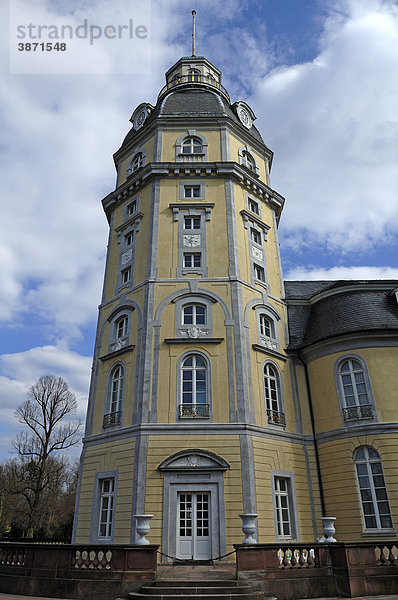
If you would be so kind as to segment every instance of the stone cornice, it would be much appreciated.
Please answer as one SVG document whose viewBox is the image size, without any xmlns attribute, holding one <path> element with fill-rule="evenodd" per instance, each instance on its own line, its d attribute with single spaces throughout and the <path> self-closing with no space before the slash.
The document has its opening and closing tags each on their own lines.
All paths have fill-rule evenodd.
<svg viewBox="0 0 398 600">
<path fill-rule="evenodd" d="M 176 115 L 175 117 L 168 115 L 159 115 L 152 121 L 136 132 L 136 134 L 126 143 L 121 146 L 113 155 L 115 165 L 128 156 L 136 148 L 141 145 L 151 137 L 155 135 L 157 128 L 162 128 L 166 127 L 170 129 L 174 128 L 179 131 L 183 128 L 191 129 L 195 126 L 201 129 L 212 129 L 219 130 L 223 127 L 228 127 L 229 131 L 237 137 L 243 140 L 248 141 L 251 147 L 268 160 L 272 164 L 274 153 L 263 143 L 262 143 L 247 130 L 242 130 L 241 126 L 235 122 L 225 113 L 224 115 L 212 116 L 188 116 Z"/>
<path fill-rule="evenodd" d="M 225 338 L 214 338 L 200 337 L 196 338 L 184 337 L 179 338 L 164 338 L 164 342 L 168 344 L 188 344 L 186 343 L 193 344 L 219 344 L 223 342 Z"/>
<path fill-rule="evenodd" d="M 377 423 L 363 424 L 355 425 L 351 425 L 349 427 L 324 432 L 316 434 L 316 439 L 318 443 L 324 443 L 338 440 L 351 437 L 374 435 L 379 435 L 394 434 L 398 433 L 398 422 L 386 423 L 382 423 Z"/>
<path fill-rule="evenodd" d="M 119 439 L 124 439 L 139 435 L 179 435 L 183 434 L 188 435 L 235 435 L 250 434 L 256 436 L 264 437 L 276 441 L 306 445 L 312 445 L 314 442 L 314 436 L 289 432 L 285 430 L 267 428 L 250 424 L 238 423 L 198 423 L 185 421 L 182 423 L 173 423 L 169 424 L 159 423 L 145 423 L 107 432 L 103 432 L 99 434 L 85 437 L 83 440 L 83 445 L 94 445 L 110 441 L 116 441 Z"/>
<path fill-rule="evenodd" d="M 231 161 L 227 162 L 187 163 L 165 162 L 151 162 L 135 172 L 121 185 L 102 200 L 103 207 L 109 222 L 111 213 L 118 202 L 122 201 L 139 192 L 142 187 L 157 178 L 174 177 L 178 178 L 183 177 L 213 176 L 232 179 L 249 190 L 258 198 L 269 203 L 273 206 L 278 220 L 282 211 L 285 200 L 280 194 L 265 184 L 253 173 L 243 166 Z"/>
<path fill-rule="evenodd" d="M 275 350 L 273 350 L 265 346 L 264 346 L 257 344 L 252 344 L 252 348 L 256 351 L 258 351 L 262 353 L 281 360 L 286 361 L 288 360 L 288 356 L 285 355 Z"/>
<path fill-rule="evenodd" d="M 99 360 L 104 361 L 116 357 L 125 353 L 129 351 L 133 351 L 135 347 L 135 345 L 128 345 L 117 350 L 113 351 L 110 352 L 105 355 L 99 357 Z"/>
<path fill-rule="evenodd" d="M 303 361 L 308 364 L 310 362 L 324 356 L 343 351 L 351 351 L 357 348 L 398 347 L 398 330 L 381 331 L 379 330 L 368 331 L 361 331 L 339 336 L 332 337 L 325 340 L 319 341 L 303 349 L 300 349 L 298 352 Z"/>
</svg>

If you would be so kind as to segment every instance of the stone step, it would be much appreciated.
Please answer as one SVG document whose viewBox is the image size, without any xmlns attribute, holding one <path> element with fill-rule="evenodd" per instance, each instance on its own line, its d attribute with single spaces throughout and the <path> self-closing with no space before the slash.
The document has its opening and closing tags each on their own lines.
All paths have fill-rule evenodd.
<svg viewBox="0 0 398 600">
<path fill-rule="evenodd" d="M 218 579 L 210 583 L 206 573 L 206 578 L 200 579 L 196 580 L 196 579 L 175 580 L 171 579 L 159 579 L 151 585 L 163 587 L 237 587 L 240 583 L 235 579 Z"/>
<path fill-rule="evenodd" d="M 193 586 L 183 586 L 179 585 L 169 586 L 160 585 L 152 586 L 144 586 L 140 593 L 143 594 L 167 596 L 169 597 L 175 595 L 182 596 L 180 595 L 193 596 L 201 595 L 224 594 L 233 595 L 234 597 L 239 594 L 247 594 L 253 591 L 253 586 L 249 585 L 231 586 L 232 585 L 224 586 L 220 585 L 212 586 L 207 582 L 199 582 L 202 583 L 207 583 L 207 585 Z"/>
<path fill-rule="evenodd" d="M 149 594 L 142 592 L 130 592 L 128 595 L 129 600 L 162 600 L 165 598 L 168 600 L 174 599 L 179 600 L 187 599 L 192 600 L 193 596 L 197 600 L 264 600 L 264 593 L 259 591 L 251 591 L 248 593 L 230 593 L 216 592 L 216 587 L 213 592 L 209 594 L 198 594 L 194 596 L 185 594 L 178 594 L 178 590 L 174 590 L 174 593 L 165 595 L 161 594 Z"/>
</svg>

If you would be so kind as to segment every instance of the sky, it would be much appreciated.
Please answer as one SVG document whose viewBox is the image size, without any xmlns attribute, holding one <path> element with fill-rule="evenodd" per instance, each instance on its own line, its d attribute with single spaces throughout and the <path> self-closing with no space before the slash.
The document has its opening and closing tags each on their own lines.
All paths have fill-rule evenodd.
<svg viewBox="0 0 398 600">
<path fill-rule="evenodd" d="M 155 103 L 167 69 L 182 56 L 191 54 L 191 9 L 196 9 L 196 50 L 220 68 L 232 101 L 245 100 L 253 109 L 258 119 L 254 122 L 275 154 L 270 185 L 287 199 L 279 229 L 285 279 L 365 279 L 398 278 L 398 3 L 390 0 L 194 0 L 112 0 L 11 0 L 11 9 L 5 0 L 0 4 L 0 132 L 0 275 L 0 460 L 11 458 L 11 441 L 20 427 L 13 413 L 40 375 L 53 374 L 64 378 L 78 398 L 80 419 L 85 415 L 98 306 L 100 302 L 108 231 L 100 200 L 115 188 L 115 172 L 112 158 L 130 127 L 129 118 L 140 102 Z M 16 44 L 35 40 L 17 35 L 17 25 L 32 23 L 80 25 L 85 22 L 99 26 L 133 23 L 130 39 L 82 39 L 68 39 L 66 51 L 28 53 Z"/>
</svg>

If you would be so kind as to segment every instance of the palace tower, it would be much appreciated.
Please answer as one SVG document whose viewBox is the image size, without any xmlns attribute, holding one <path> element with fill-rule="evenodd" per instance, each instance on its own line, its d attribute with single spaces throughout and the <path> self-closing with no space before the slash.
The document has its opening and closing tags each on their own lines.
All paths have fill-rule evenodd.
<svg viewBox="0 0 398 600">
<path fill-rule="evenodd" d="M 388 535 L 394 533 L 391 513 L 397 514 L 398 477 L 391 460 L 398 417 L 392 390 L 381 387 L 396 376 L 398 316 L 394 282 L 288 282 L 284 291 L 277 231 L 285 199 L 269 185 L 273 155 L 255 125 L 255 112 L 243 101 L 232 102 L 221 81 L 221 72 L 203 56 L 183 57 L 166 72 L 166 82 L 154 106 L 144 101 L 132 112 L 132 127 L 114 157 L 117 171 L 117 188 L 102 200 L 110 230 L 103 293 L 100 307 L 78 493 L 74 542 L 131 544 L 136 542 L 135 514 L 152 514 L 150 540 L 169 556 L 199 560 L 223 555 L 243 539 L 239 513 L 258 513 L 258 541 L 314 540 L 322 535 L 321 515 L 335 515 L 339 540 L 363 539 L 363 534 Z"/>
</svg>

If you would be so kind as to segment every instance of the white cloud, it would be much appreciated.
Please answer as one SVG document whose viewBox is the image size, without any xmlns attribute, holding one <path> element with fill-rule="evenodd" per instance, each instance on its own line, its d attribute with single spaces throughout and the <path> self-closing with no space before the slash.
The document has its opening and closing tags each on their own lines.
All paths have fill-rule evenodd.
<svg viewBox="0 0 398 600">
<path fill-rule="evenodd" d="M 398 282 L 398 268 L 365 266 L 349 267 L 343 267 L 337 266 L 329 268 L 320 268 L 313 266 L 308 266 L 304 267 L 296 267 L 290 270 L 285 276 L 285 280 L 367 280 L 396 279 Z"/>
<path fill-rule="evenodd" d="M 324 244 L 331 250 L 347 251 L 366 247 L 398 232 L 398 205 L 395 198 L 398 185 L 397 160 L 398 156 L 398 8 L 394 3 L 378 1 L 368 2 L 338 2 L 339 12 L 334 11 L 327 21 L 319 55 L 312 62 L 274 70 L 262 82 L 252 100 L 266 141 L 276 153 L 273 170 L 272 183 L 288 200 L 281 225 L 289 235 L 290 243 L 297 248 L 303 243 Z"/>
<path fill-rule="evenodd" d="M 50 346 L 31 348 L 29 351 L 0 355 L 0 393 L 2 413 L 2 418 L 0 426 L 0 456 L 6 458 L 11 447 L 10 441 L 18 431 L 19 424 L 14 414 L 16 407 L 23 402 L 30 387 L 43 375 L 54 375 L 62 377 L 68 384 L 71 391 L 75 394 L 78 401 L 78 416 L 84 421 L 87 404 L 90 372 L 92 361 L 90 357 L 83 356 L 62 347 Z"/>
</svg>

